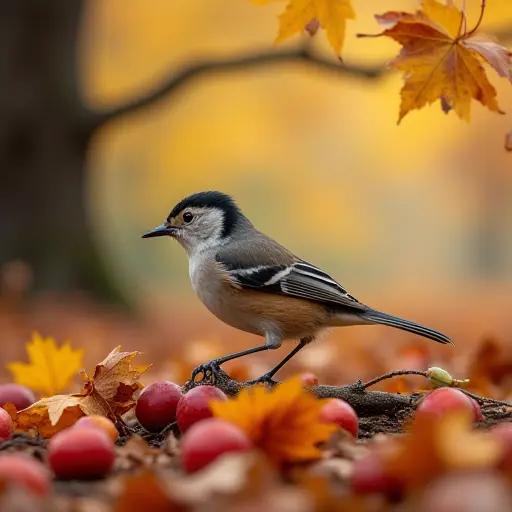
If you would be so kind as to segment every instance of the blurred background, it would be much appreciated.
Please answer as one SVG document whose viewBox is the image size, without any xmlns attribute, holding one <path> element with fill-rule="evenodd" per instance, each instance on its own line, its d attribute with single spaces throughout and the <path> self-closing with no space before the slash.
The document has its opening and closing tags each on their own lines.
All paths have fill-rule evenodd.
<svg viewBox="0 0 512 512">
<path fill-rule="evenodd" d="M 199 62 L 214 62 L 271 51 L 282 1 L 259 7 L 244 1 L 154 0 L 25 0 L 0 6 L 0 264 L 1 268 L 0 323 L 0 375 L 6 380 L 5 362 L 26 359 L 24 346 L 34 330 L 86 349 L 87 366 L 97 363 L 116 345 L 144 352 L 144 361 L 155 363 L 153 373 L 183 381 L 193 366 L 214 356 L 258 344 L 258 339 L 223 325 L 202 306 L 191 290 L 185 253 L 178 245 L 163 239 L 141 241 L 140 234 L 163 221 L 174 204 L 190 193 L 213 188 L 232 194 L 254 224 L 304 258 L 328 271 L 360 300 L 382 310 L 425 323 L 453 337 L 456 347 L 438 347 L 429 341 L 383 327 L 340 328 L 306 350 L 281 375 L 307 369 L 316 372 L 327 383 L 343 383 L 393 368 L 440 364 L 462 372 L 479 356 L 484 339 L 506 352 L 512 345 L 512 154 L 504 152 L 504 136 L 512 127 L 512 115 L 497 116 L 473 101 L 471 124 L 442 113 L 439 104 L 411 113 L 397 126 L 401 77 L 393 72 L 372 78 L 330 72 L 302 63 L 277 63 L 219 73 L 213 70 L 185 83 L 180 89 L 148 99 L 170 77 Z M 353 0 L 358 19 L 349 23 L 343 59 L 349 65 L 378 69 L 400 49 L 396 43 L 383 39 L 357 39 L 354 34 L 380 31 L 372 15 L 387 10 L 415 10 L 419 3 L 411 0 Z M 488 2 L 482 29 L 500 33 L 503 45 L 512 40 L 512 8 L 509 0 Z M 291 345 L 273 353 L 251 356 L 228 367 L 239 377 L 262 374 L 291 349 Z M 488 71 L 504 111 L 512 111 L 511 85 Z M 321 31 L 310 44 L 322 58 L 335 59 Z M 481 0 L 467 0 L 469 20 L 477 20 Z M 281 48 L 295 48 L 306 40 L 297 37 Z"/>
</svg>

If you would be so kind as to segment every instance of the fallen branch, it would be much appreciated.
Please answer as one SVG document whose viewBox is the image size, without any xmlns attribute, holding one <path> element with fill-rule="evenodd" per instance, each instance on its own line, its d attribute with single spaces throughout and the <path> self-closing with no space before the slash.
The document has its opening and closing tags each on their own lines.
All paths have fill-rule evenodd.
<svg viewBox="0 0 512 512">
<path fill-rule="evenodd" d="M 358 415 L 362 417 L 386 414 L 393 415 L 399 412 L 413 411 L 421 395 L 417 393 L 410 395 L 404 395 L 379 391 L 367 391 L 363 382 L 359 381 L 353 384 L 342 386 L 330 386 L 324 385 L 312 386 L 307 388 L 319 398 L 339 398 L 348 402 L 355 410 Z M 201 381 L 188 381 L 184 387 L 184 392 L 199 385 L 211 385 L 221 389 L 227 396 L 236 396 L 244 388 L 253 386 L 254 382 L 241 382 L 231 379 L 223 370 L 219 370 L 214 373 L 208 371 Z"/>
<path fill-rule="evenodd" d="M 404 375 L 419 375 L 428 379 L 427 372 L 416 370 L 396 370 L 382 375 L 365 383 L 358 381 L 352 384 L 341 386 L 333 386 L 321 385 L 308 387 L 308 389 L 319 398 L 337 398 L 342 399 L 349 403 L 360 417 L 366 417 L 382 415 L 393 416 L 397 414 L 406 415 L 412 413 L 425 393 L 416 392 L 409 395 L 379 391 L 368 391 L 368 388 L 384 380 Z M 232 379 L 221 368 L 215 372 L 207 371 L 200 381 L 188 381 L 184 387 L 184 392 L 199 385 L 210 385 L 219 388 L 228 396 L 235 396 L 244 388 L 254 386 L 254 381 L 240 382 Z M 480 396 L 465 390 L 460 390 L 481 404 L 487 405 L 491 404 L 501 406 L 512 407 L 512 403 Z"/>
</svg>

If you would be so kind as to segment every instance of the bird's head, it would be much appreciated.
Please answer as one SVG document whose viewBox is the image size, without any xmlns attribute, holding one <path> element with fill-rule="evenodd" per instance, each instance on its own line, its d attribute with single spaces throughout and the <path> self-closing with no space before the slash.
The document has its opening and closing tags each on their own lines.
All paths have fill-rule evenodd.
<svg viewBox="0 0 512 512">
<path fill-rule="evenodd" d="M 185 248 L 188 253 L 219 245 L 229 237 L 235 227 L 242 222 L 248 222 L 232 198 L 220 192 L 210 191 L 192 194 L 180 201 L 171 211 L 164 223 L 143 235 L 143 238 L 162 236 L 169 236 L 175 239 Z"/>
</svg>

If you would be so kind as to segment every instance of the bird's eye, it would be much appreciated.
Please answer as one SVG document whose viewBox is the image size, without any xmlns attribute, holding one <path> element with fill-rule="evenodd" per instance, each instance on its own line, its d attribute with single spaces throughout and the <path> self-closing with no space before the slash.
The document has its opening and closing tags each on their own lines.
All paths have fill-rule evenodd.
<svg viewBox="0 0 512 512">
<path fill-rule="evenodd" d="M 185 212 L 183 215 L 183 220 L 185 223 L 189 223 L 193 220 L 194 216 L 193 214 L 189 212 Z"/>
</svg>

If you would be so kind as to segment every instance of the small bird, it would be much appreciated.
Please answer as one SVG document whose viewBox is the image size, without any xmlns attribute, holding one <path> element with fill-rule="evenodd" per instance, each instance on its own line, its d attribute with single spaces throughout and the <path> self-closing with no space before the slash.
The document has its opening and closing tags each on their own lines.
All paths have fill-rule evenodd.
<svg viewBox="0 0 512 512">
<path fill-rule="evenodd" d="M 174 207 L 163 224 L 144 234 L 143 238 L 168 236 L 178 241 L 187 253 L 189 261 L 189 274 L 194 291 L 205 306 L 218 318 L 227 324 L 244 331 L 265 337 L 265 344 L 211 361 L 194 369 L 193 377 L 208 370 L 216 372 L 223 363 L 252 353 L 279 348 L 284 340 L 299 340 L 297 345 L 279 364 L 257 381 L 270 382 L 277 371 L 304 347 L 315 339 L 323 329 L 342 326 L 382 324 L 413 333 L 444 344 L 452 342 L 447 336 L 419 324 L 378 311 L 360 302 L 326 272 L 299 258 L 275 241 L 255 228 L 230 196 L 216 191 L 194 193 L 185 198 Z"/>
</svg>

